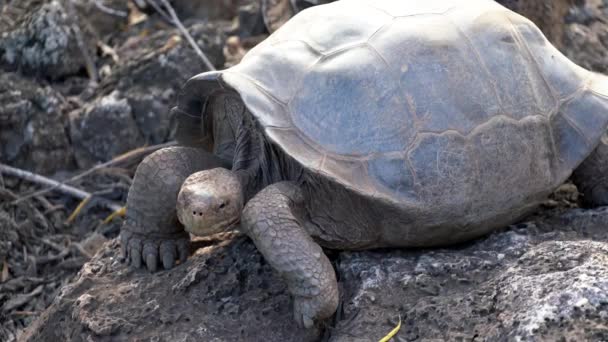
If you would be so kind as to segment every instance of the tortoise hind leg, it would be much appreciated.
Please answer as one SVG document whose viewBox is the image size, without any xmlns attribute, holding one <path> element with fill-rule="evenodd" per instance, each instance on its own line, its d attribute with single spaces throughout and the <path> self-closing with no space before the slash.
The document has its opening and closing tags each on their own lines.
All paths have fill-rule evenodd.
<svg viewBox="0 0 608 342">
<path fill-rule="evenodd" d="M 137 168 L 134 179 L 128 194 L 126 219 L 122 227 L 120 236 L 122 258 L 127 260 L 133 266 L 138 268 L 145 264 L 150 271 L 155 271 L 160 261 L 166 269 L 173 267 L 174 263 L 178 258 L 183 262 L 188 255 L 189 236 L 177 220 L 176 209 L 177 195 L 184 180 L 191 174 L 197 171 L 218 167 L 226 167 L 226 163 L 213 155 L 197 148 L 187 147 L 168 147 L 155 152 L 144 159 Z"/>
<path fill-rule="evenodd" d="M 600 142 L 593 152 L 585 159 L 573 173 L 572 179 L 578 188 L 579 192 L 583 195 L 583 202 L 589 206 L 601 206 L 608 205 L 608 134 L 605 133 Z"/>
</svg>

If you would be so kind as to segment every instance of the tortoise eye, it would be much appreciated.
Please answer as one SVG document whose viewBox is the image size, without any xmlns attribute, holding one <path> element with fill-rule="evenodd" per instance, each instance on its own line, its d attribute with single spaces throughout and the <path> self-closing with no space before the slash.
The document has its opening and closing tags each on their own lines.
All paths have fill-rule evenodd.
<svg viewBox="0 0 608 342">
<path fill-rule="evenodd" d="M 226 207 L 229 203 L 229 201 L 224 201 L 226 202 L 222 202 L 219 206 L 219 209 L 222 209 Z"/>
</svg>

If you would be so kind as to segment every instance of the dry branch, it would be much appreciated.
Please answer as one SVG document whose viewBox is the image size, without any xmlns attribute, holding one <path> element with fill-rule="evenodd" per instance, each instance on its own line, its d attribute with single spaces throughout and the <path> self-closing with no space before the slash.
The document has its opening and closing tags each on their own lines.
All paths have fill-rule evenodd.
<svg viewBox="0 0 608 342">
<path fill-rule="evenodd" d="M 61 182 L 58 182 L 54 185 L 50 187 L 22 196 L 13 203 L 17 203 L 32 197 L 38 196 L 58 188 L 60 186 L 71 183 L 99 170 L 111 167 L 117 164 L 142 157 L 163 148 L 176 145 L 176 142 L 172 142 L 134 149 L 118 156 L 107 162 L 95 166 L 79 174 Z"/>
<path fill-rule="evenodd" d="M 125 11 L 118 10 L 111 8 L 100 2 L 100 0 L 94 0 L 93 2 L 96 7 L 101 11 L 107 14 L 125 18 L 126 17 L 128 16 L 128 13 L 124 12 Z"/>
<path fill-rule="evenodd" d="M 0 164 L 0 173 L 4 173 L 32 182 L 52 187 L 64 193 L 82 200 L 93 195 L 85 191 L 68 185 L 62 184 L 54 180 L 34 173 L 9 166 L 8 165 Z M 121 206 L 110 201 L 104 200 L 99 202 L 105 207 L 113 211 L 120 210 Z"/>
<path fill-rule="evenodd" d="M 156 3 L 156 0 L 148 0 L 148 3 L 164 17 L 166 17 L 167 13 L 169 14 L 172 24 L 176 26 L 202 60 L 207 68 L 212 71 L 216 70 L 212 63 L 200 48 L 189 33 L 187 29 L 183 25 L 179 19 L 175 11 L 172 7 L 167 0 L 158 0 L 163 4 L 164 9 L 159 9 L 158 3 Z"/>
<path fill-rule="evenodd" d="M 156 1 L 152 0 L 151 0 L 147 3 L 158 13 L 159 13 L 164 20 L 171 24 L 173 24 L 173 21 L 171 17 Z"/>
<path fill-rule="evenodd" d="M 76 42 L 78 46 L 81 51 L 85 64 L 86 69 L 90 79 L 91 84 L 94 88 L 98 85 L 99 81 L 98 73 L 96 68 L 95 63 L 88 50 L 84 40 L 82 32 L 81 32 L 77 22 L 78 15 L 74 7 L 73 0 L 66 0 L 66 8 L 68 12 L 68 18 L 70 18 L 70 26 L 74 34 Z"/>
</svg>

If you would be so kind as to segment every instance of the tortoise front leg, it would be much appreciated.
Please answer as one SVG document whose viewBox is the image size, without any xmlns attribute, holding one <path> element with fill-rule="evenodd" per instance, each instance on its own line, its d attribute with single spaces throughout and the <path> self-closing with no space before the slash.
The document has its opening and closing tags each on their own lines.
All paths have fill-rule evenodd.
<svg viewBox="0 0 608 342">
<path fill-rule="evenodd" d="M 188 257 L 189 236 L 178 221 L 176 214 L 176 207 L 177 195 L 184 180 L 191 174 L 198 171 L 224 166 L 227 164 L 215 156 L 200 149 L 188 147 L 168 147 L 155 152 L 144 159 L 137 168 L 127 199 L 127 210 L 126 219 L 122 227 L 120 236 L 122 258 L 127 260 L 133 267 L 140 268 L 144 262 L 150 271 L 157 271 L 159 260 L 167 270 L 172 267 L 178 258 L 183 262 Z"/>
<path fill-rule="evenodd" d="M 578 168 L 574 170 L 572 177 L 573 182 L 576 184 L 579 191 L 583 196 L 583 201 L 590 206 L 599 206 L 608 205 L 608 134 L 605 133 L 600 142 L 593 152 L 581 163 Z"/>
<path fill-rule="evenodd" d="M 294 213 L 303 208 L 304 197 L 300 189 L 292 183 L 285 182 L 273 184 L 264 189 L 248 202 L 241 217 L 241 228 L 253 241 L 258 249 L 273 268 L 279 272 L 286 281 L 290 291 L 294 298 L 294 316 L 299 325 L 308 328 L 313 325 L 313 321 L 327 318 L 334 314 L 338 304 L 338 293 L 335 272 L 331 264 L 321 248 L 303 228 Z"/>
</svg>

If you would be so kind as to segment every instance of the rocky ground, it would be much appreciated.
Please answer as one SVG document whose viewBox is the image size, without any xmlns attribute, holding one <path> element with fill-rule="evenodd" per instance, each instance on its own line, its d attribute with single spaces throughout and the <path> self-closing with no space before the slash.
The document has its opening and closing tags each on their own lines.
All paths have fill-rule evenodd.
<svg viewBox="0 0 608 342">
<path fill-rule="evenodd" d="M 577 208 L 576 190 L 567 185 L 547 203 L 548 208 L 526 222 L 467 245 L 426 251 L 331 252 L 331 257 L 340 278 L 342 300 L 338 315 L 315 331 L 302 331 L 293 325 L 289 298 L 284 285 L 246 238 L 231 233 L 195 243 L 192 257 L 185 265 L 157 274 L 129 270 L 116 259 L 120 217 L 106 223 L 101 222 L 111 213 L 106 203 L 124 204 L 135 166 L 144 155 L 174 138 L 174 120 L 168 113 L 184 80 L 209 68 L 167 18 L 144 1 L 100 0 L 0 0 L 0 162 L 62 181 L 87 172 L 69 183 L 94 195 L 89 202 L 56 191 L 30 195 L 41 187 L 14 175 L 0 174 L 0 341 L 29 340 L 259 340 L 282 341 L 329 340 L 333 341 L 378 340 L 394 327 L 401 316 L 403 326 L 394 340 L 507 340 L 608 339 L 606 324 L 608 275 L 605 265 L 608 213 L 605 209 L 589 210 Z M 259 0 L 172 1 L 172 5 L 191 35 L 217 69 L 233 64 L 280 22 L 278 12 L 265 19 Z M 608 74 L 608 7 L 601 0 L 543 1 L 504 0 L 504 4 L 533 19 L 556 45 L 578 64 Z M 320 1 L 296 1 L 301 8 Z"/>
<path fill-rule="evenodd" d="M 131 270 L 118 260 L 118 243 L 114 240 L 84 266 L 73 283 L 63 288 L 51 306 L 22 336 L 24 341 L 125 341 L 129 340 L 190 341 L 377 341 L 395 327 L 401 317 L 402 327 L 394 341 L 462 341 L 537 340 L 600 341 L 608 339 L 608 229 L 608 209 L 589 210 L 560 208 L 547 211 L 530 221 L 516 225 L 469 244 L 450 248 L 415 251 L 375 251 L 334 253 L 332 257 L 341 288 L 341 305 L 336 316 L 319 329 L 306 330 L 295 327 L 286 286 L 265 262 L 248 239 L 236 234 L 226 234 L 210 239 L 197 241 L 195 254 L 182 266 L 150 276 L 149 272 Z"/>
<path fill-rule="evenodd" d="M 86 175 L 69 183 L 95 196 L 76 212 L 81 199 L 58 192 L 48 192 L 32 196 L 41 186 L 7 174 L 0 175 L 0 341 L 11 341 L 49 305 L 62 286 L 68 283 L 82 266 L 107 240 L 116 237 L 120 227 L 120 219 L 104 224 L 100 223 L 112 212 L 99 203 L 110 201 L 120 206 L 124 204 L 135 166 L 155 145 L 172 141 L 174 123 L 169 111 L 181 86 L 190 77 L 208 69 L 177 29 L 150 7 L 137 7 L 134 2 L 118 0 L 104 1 L 10 0 L 0 2 L 0 162 L 58 180 L 67 180 L 88 171 Z M 226 37 L 239 37 L 238 51 L 246 48 L 248 40 L 258 40 L 266 33 L 259 6 L 255 1 L 226 1 L 208 2 L 172 1 L 173 6 L 191 35 L 216 68 L 221 68 L 227 60 L 240 58 L 230 51 L 226 51 Z M 98 167 L 102 163 L 134 149 L 127 157 Z"/>
</svg>

